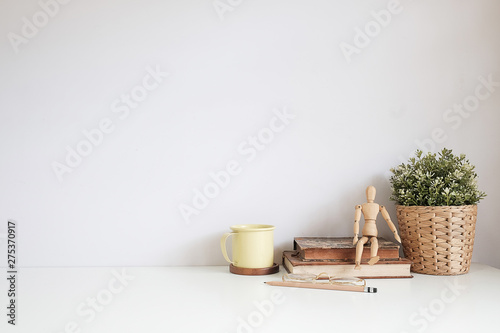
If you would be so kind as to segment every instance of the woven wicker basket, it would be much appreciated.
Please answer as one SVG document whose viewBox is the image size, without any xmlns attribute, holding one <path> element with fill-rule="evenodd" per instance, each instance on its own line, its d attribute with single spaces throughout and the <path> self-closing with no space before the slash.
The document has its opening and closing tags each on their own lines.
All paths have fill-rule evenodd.
<svg viewBox="0 0 500 333">
<path fill-rule="evenodd" d="M 436 275 L 455 275 L 468 273 L 470 267 L 474 241 L 477 210 L 477 205 L 459 206 L 404 206 L 396 205 L 397 215 L 405 257 L 412 261 L 411 272 Z"/>
</svg>

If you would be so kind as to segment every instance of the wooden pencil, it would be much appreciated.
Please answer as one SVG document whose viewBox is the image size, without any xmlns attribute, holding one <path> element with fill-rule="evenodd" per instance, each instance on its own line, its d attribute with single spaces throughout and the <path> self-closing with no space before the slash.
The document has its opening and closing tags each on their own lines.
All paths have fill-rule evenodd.
<svg viewBox="0 0 500 333">
<path fill-rule="evenodd" d="M 270 281 L 265 283 L 272 286 L 294 287 L 297 288 L 320 289 L 329 290 L 352 291 L 357 292 L 368 292 L 373 293 L 377 292 L 377 289 L 368 287 L 365 291 L 365 286 L 349 285 L 340 285 L 325 283 L 311 283 L 303 282 L 281 281 Z"/>
</svg>

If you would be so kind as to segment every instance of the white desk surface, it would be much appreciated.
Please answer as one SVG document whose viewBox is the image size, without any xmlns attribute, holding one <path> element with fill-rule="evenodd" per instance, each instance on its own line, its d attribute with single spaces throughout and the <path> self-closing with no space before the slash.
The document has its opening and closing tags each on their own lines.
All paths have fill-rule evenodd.
<svg viewBox="0 0 500 333">
<path fill-rule="evenodd" d="M 230 274 L 227 266 L 134 268 L 21 268 L 18 273 L 17 326 L 7 325 L 7 281 L 2 277 L 0 299 L 2 307 L 0 332 L 58 333 L 67 332 L 138 332 L 142 333 L 185 332 L 245 333 L 256 332 L 336 332 L 365 330 L 371 332 L 464 332 L 499 331 L 498 320 L 500 313 L 500 270 L 474 262 L 469 273 L 461 276 L 445 277 L 415 274 L 413 279 L 368 279 L 368 286 L 378 287 L 377 294 L 277 287 L 265 286 L 264 281 L 279 280 L 284 271 L 269 276 L 242 276 Z M 115 276 L 123 274 L 127 275 L 121 281 Z"/>
</svg>

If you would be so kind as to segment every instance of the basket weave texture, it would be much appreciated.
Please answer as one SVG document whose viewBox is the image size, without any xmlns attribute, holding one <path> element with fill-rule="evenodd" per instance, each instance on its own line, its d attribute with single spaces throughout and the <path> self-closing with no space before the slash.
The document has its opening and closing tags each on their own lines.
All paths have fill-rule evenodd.
<svg viewBox="0 0 500 333">
<path fill-rule="evenodd" d="M 397 205 L 396 209 L 404 253 L 406 258 L 410 259 L 413 263 L 411 267 L 412 272 L 435 275 L 455 275 L 468 273 L 470 267 L 475 235 L 475 226 L 477 218 L 477 205 L 457 206 L 405 206 Z"/>
</svg>

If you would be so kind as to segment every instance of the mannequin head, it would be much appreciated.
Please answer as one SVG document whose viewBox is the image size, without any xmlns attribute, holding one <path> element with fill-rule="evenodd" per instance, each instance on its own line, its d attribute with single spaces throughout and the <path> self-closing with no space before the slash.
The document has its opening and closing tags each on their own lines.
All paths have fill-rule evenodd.
<svg viewBox="0 0 500 333">
<path fill-rule="evenodd" d="M 369 203 L 373 203 L 375 199 L 376 193 L 376 189 L 375 187 L 370 185 L 370 186 L 367 187 L 366 192 L 367 202 Z"/>
</svg>

